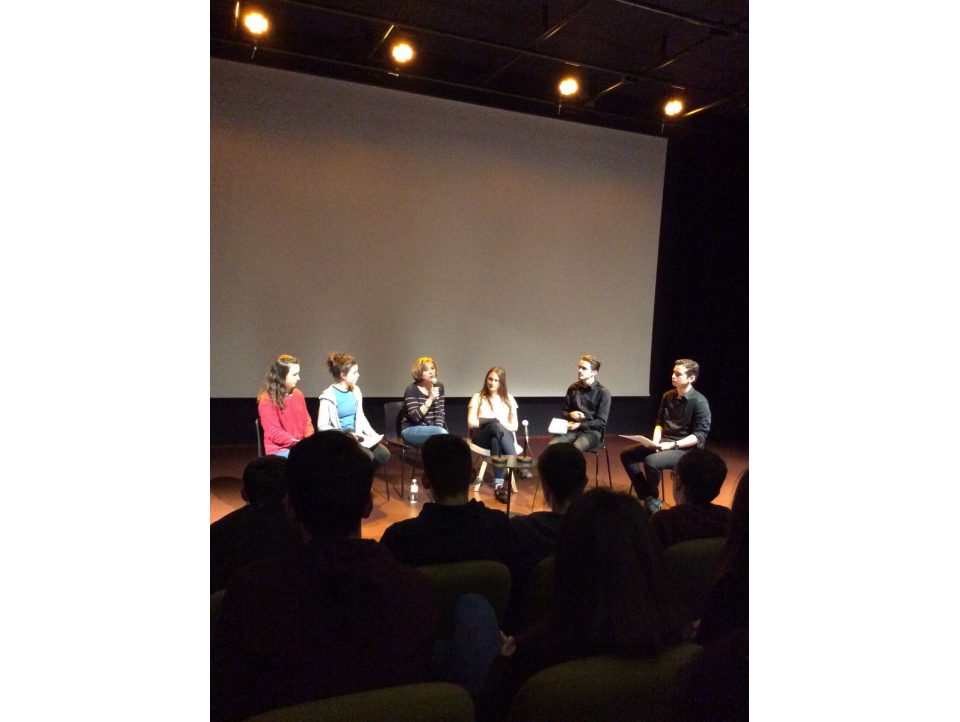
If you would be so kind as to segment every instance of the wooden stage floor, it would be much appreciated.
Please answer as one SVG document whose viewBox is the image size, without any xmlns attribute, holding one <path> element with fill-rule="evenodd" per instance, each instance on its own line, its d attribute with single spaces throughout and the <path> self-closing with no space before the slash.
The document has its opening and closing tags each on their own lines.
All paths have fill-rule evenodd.
<svg viewBox="0 0 960 722">
<path fill-rule="evenodd" d="M 256 457 L 256 447 L 252 445 L 211 446 L 210 523 L 243 505 L 240 495 L 241 478 L 245 465 Z M 394 522 L 416 516 L 426 496 L 421 487 L 420 504 L 411 504 L 406 498 L 399 499 L 396 491 L 400 483 L 400 469 L 399 456 L 394 454 L 387 466 L 378 470 L 373 486 L 374 508 L 370 517 L 363 522 L 362 532 L 364 537 L 379 540 L 385 529 Z M 747 449 L 738 446 L 707 441 L 707 448 L 720 455 L 728 465 L 728 475 L 716 503 L 730 506 L 738 477 L 748 465 Z M 531 479 L 517 479 L 518 493 L 511 498 L 510 516 L 548 509 L 543 502 L 542 490 L 536 491 L 536 504 L 533 499 L 539 482 L 535 468 Z M 619 460 L 619 452 L 632 442 L 618 437 L 607 437 L 607 446 L 609 453 L 613 487 L 617 491 L 629 491 L 629 480 Z M 475 494 L 475 498 L 496 509 L 505 509 L 505 505 L 497 502 L 493 494 L 492 473 L 488 464 L 485 482 Z M 530 436 L 533 454 L 537 455 L 546 447 L 549 437 Z M 595 455 L 587 453 L 588 489 L 594 485 Z M 609 484 L 605 456 L 600 452 L 600 480 L 603 485 Z M 666 491 L 667 506 L 673 505 L 672 481 L 667 474 Z M 384 480 L 390 484 L 391 498 L 387 501 Z M 405 471 L 405 479 L 409 482 L 410 470 L 409 465 Z"/>
</svg>

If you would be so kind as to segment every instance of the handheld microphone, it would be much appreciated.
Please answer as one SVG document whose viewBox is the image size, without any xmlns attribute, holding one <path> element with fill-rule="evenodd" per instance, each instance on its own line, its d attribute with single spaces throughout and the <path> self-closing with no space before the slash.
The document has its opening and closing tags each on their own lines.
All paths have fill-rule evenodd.
<svg viewBox="0 0 960 722">
<path fill-rule="evenodd" d="M 441 385 L 438 379 L 434 378 L 432 384 L 433 388 L 437 389 L 439 396 L 439 392 L 443 389 L 441 389 Z"/>
</svg>

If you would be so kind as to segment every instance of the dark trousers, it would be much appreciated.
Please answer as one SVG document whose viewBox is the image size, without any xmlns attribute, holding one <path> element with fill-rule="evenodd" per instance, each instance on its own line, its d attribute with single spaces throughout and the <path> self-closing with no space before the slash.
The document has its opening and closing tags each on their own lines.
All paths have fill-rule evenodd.
<svg viewBox="0 0 960 722">
<path fill-rule="evenodd" d="M 498 421 L 493 421 L 473 430 L 471 434 L 471 440 L 474 445 L 490 450 L 492 456 L 509 455 L 514 455 L 516 451 L 513 432 L 507 429 Z M 502 466 L 494 466 L 494 479 L 504 480 L 506 469 Z"/>
<path fill-rule="evenodd" d="M 565 443 L 571 443 L 579 450 L 583 452 L 600 447 L 602 437 L 600 432 L 592 430 L 581 431 L 577 430 L 555 436 L 548 444 Z"/>
<path fill-rule="evenodd" d="M 628 447 L 620 453 L 620 458 L 633 487 L 639 498 L 658 497 L 662 472 L 666 469 L 675 468 L 681 457 L 685 454 L 687 450 L 680 450 L 656 451 L 640 444 L 636 444 Z"/>
</svg>

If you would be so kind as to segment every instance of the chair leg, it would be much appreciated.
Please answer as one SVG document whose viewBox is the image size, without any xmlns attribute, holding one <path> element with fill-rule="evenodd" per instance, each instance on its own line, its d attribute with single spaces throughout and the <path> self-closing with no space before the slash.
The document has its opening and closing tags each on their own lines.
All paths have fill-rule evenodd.
<svg viewBox="0 0 960 722">
<path fill-rule="evenodd" d="M 609 452 L 608 448 L 604 446 L 608 476 L 608 483 L 611 490 L 613 489 L 612 478 L 612 474 L 609 457 Z"/>
<path fill-rule="evenodd" d="M 515 473 L 513 469 L 509 469 L 510 480 L 512 493 L 514 494 L 518 493 L 515 477 Z"/>
<path fill-rule="evenodd" d="M 487 464 L 485 458 L 481 463 L 479 471 L 476 477 L 475 482 L 473 488 L 474 492 L 479 491 L 486 470 Z"/>
</svg>

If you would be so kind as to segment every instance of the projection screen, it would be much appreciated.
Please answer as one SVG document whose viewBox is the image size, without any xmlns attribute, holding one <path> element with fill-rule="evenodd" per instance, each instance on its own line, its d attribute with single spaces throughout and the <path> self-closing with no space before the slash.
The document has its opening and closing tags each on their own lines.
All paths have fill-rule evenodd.
<svg viewBox="0 0 960 722">
<path fill-rule="evenodd" d="M 559 396 L 574 379 L 577 358 L 587 352 L 602 360 L 600 378 L 614 395 L 647 396 L 662 193 L 667 143 L 664 139 L 215 59 L 211 65 L 211 397 L 253 397 L 274 355 L 290 353 L 302 360 L 301 389 L 311 397 L 332 382 L 323 362 L 330 351 L 348 352 L 359 358 L 361 388 L 366 396 L 399 396 L 410 379 L 409 366 L 420 355 L 434 356 L 448 396 L 468 396 L 478 390 L 489 366 L 505 367 L 511 392 L 518 396 Z"/>
</svg>

